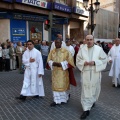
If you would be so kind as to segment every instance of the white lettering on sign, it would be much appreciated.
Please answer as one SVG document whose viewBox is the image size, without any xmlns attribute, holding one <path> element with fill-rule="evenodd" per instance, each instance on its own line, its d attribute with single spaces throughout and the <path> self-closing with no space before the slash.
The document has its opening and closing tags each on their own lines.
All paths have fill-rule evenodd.
<svg viewBox="0 0 120 120">
<path fill-rule="evenodd" d="M 34 6 L 45 8 L 47 8 L 47 2 L 45 2 L 38 0 L 22 0 L 22 3 Z"/>
<path fill-rule="evenodd" d="M 80 14 L 84 14 L 84 10 L 80 8 L 76 8 L 76 13 Z"/>
<path fill-rule="evenodd" d="M 71 9 L 64 6 L 59 5 L 55 5 L 55 9 L 67 12 L 71 12 Z"/>
</svg>

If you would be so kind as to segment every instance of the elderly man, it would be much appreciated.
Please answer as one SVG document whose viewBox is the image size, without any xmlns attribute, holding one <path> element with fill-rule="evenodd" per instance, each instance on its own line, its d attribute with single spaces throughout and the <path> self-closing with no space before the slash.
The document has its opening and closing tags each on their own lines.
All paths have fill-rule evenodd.
<svg viewBox="0 0 120 120">
<path fill-rule="evenodd" d="M 86 46 L 81 48 L 82 49 L 78 52 L 76 60 L 76 64 L 78 68 L 81 72 L 81 84 L 82 88 L 81 95 L 81 103 L 84 111 L 82 115 L 81 114 L 81 119 L 85 119 L 89 114 L 92 107 L 94 107 L 95 103 L 97 100 L 99 96 L 101 88 L 101 71 L 105 69 L 106 67 L 107 61 L 107 57 L 105 53 L 102 48 L 96 45 L 94 45 L 94 39 L 92 35 L 87 35 L 86 38 Z"/>
<path fill-rule="evenodd" d="M 69 66 L 75 67 L 74 66 L 73 58 L 70 52 L 64 48 L 60 47 L 62 46 L 62 42 L 61 39 L 57 38 L 55 41 L 55 44 L 56 48 L 51 51 L 50 52 L 48 56 L 48 63 L 50 67 L 52 70 L 52 86 L 54 102 L 50 104 L 52 105 L 50 106 L 56 106 L 57 104 L 66 103 L 67 103 L 67 102 L 69 98 L 69 94 L 66 92 L 70 89 L 69 72 L 68 70 Z"/>
<path fill-rule="evenodd" d="M 28 40 L 30 41 L 27 41 L 27 45 L 28 47 L 26 51 L 24 52 L 23 56 L 22 61 L 25 66 L 26 69 L 25 70 L 24 76 L 23 85 L 20 96 L 15 98 L 21 100 L 26 100 L 27 95 L 28 96 L 31 96 L 39 98 L 39 96 L 44 96 L 44 88 L 42 79 L 42 75 L 44 75 L 43 63 L 42 58 L 40 51 L 38 51 L 38 50 L 34 48 L 34 44 L 32 40 Z"/>
<path fill-rule="evenodd" d="M 43 41 L 42 42 L 41 46 L 41 50 L 43 61 L 44 69 L 46 69 L 47 59 L 49 52 L 49 47 L 46 42 L 45 40 Z"/>
<path fill-rule="evenodd" d="M 53 42 L 51 46 L 50 51 L 56 48 L 55 46 L 55 42 Z M 61 34 L 57 34 L 57 38 L 61 39 L 62 40 L 63 39 Z M 64 41 L 62 41 L 62 47 L 66 48 L 66 45 Z"/>
<path fill-rule="evenodd" d="M 109 76 L 112 76 L 113 77 L 112 81 L 113 85 L 113 87 L 118 87 L 116 86 L 120 85 L 120 39 L 118 38 L 115 39 L 115 44 L 113 46 L 110 50 L 108 54 L 108 58 L 110 63 L 112 63 L 110 73 L 109 71 Z"/>
</svg>

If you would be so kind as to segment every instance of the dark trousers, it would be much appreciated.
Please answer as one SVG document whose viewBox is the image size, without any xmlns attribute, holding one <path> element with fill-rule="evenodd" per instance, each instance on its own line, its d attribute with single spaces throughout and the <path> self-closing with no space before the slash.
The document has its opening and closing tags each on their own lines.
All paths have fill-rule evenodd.
<svg viewBox="0 0 120 120">
<path fill-rule="evenodd" d="M 10 69 L 10 59 L 5 59 L 5 71 L 9 71 Z"/>
<path fill-rule="evenodd" d="M 44 70 L 46 68 L 47 58 L 49 56 L 42 55 L 43 61 Z"/>
<path fill-rule="evenodd" d="M 18 56 L 16 56 L 16 68 L 19 68 L 19 65 Z"/>
<path fill-rule="evenodd" d="M 4 70 L 3 69 L 3 60 L 1 56 L 0 58 L 0 71 Z"/>
</svg>

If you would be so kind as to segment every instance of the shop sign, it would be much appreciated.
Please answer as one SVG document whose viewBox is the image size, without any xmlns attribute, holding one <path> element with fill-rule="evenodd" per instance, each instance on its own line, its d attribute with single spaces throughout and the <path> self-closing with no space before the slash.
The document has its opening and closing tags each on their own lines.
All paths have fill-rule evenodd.
<svg viewBox="0 0 120 120">
<path fill-rule="evenodd" d="M 54 6 L 53 4 L 54 9 L 65 12 L 71 13 L 72 12 L 72 8 L 68 6 L 62 4 L 56 3 L 54 1 Z"/>
<path fill-rule="evenodd" d="M 26 21 L 16 20 L 11 19 L 10 22 L 10 26 L 11 40 L 12 42 L 16 42 L 21 41 L 22 43 L 26 42 Z"/>
<path fill-rule="evenodd" d="M 80 8 L 74 7 L 74 12 L 80 14 L 84 14 L 84 10 Z"/>
<path fill-rule="evenodd" d="M 78 7 L 74 7 L 73 10 L 73 12 L 79 14 L 87 16 L 89 15 L 89 13 L 82 9 Z"/>
<path fill-rule="evenodd" d="M 51 9 L 51 3 L 50 2 L 46 2 L 41 0 L 16 0 L 16 2 L 19 2 L 25 4 L 34 6 L 39 7 L 50 9 Z"/>
<path fill-rule="evenodd" d="M 24 36 L 25 34 L 25 28 L 12 28 L 12 35 L 20 36 Z"/>
<path fill-rule="evenodd" d="M 30 21 L 43 21 L 49 17 L 46 16 L 40 16 L 36 15 L 24 14 L 17 13 L 13 13 L 13 19 L 16 19 Z"/>
</svg>

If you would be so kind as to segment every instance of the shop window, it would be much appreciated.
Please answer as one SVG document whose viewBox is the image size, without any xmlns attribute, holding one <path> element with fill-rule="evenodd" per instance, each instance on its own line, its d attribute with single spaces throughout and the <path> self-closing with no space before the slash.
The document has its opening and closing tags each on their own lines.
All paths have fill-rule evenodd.
<svg viewBox="0 0 120 120">
<path fill-rule="evenodd" d="M 37 40 L 42 41 L 43 29 L 43 23 L 41 22 L 36 22 L 30 21 L 28 22 L 29 28 L 29 36 L 30 34 L 29 38 L 30 40 L 34 40 L 39 39 Z"/>
<path fill-rule="evenodd" d="M 56 0 L 54 1 L 62 4 L 66 4 L 66 0 Z"/>
<path fill-rule="evenodd" d="M 76 0 L 76 7 L 83 8 L 83 1 L 81 0 Z"/>
</svg>

